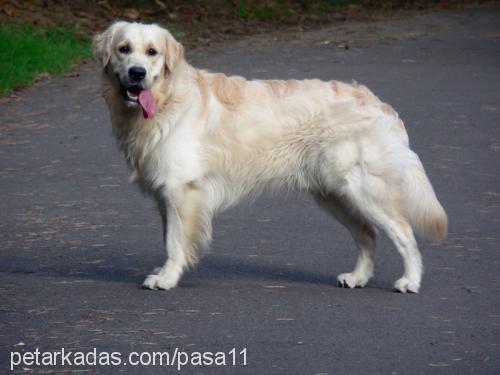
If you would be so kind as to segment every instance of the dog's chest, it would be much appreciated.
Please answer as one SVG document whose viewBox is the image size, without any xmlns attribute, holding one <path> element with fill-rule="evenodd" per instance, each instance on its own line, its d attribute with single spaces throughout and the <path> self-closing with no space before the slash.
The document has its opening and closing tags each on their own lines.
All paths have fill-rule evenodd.
<svg viewBox="0 0 500 375">
<path fill-rule="evenodd" d="M 126 138 L 122 140 L 122 147 L 129 165 L 138 178 L 151 188 L 156 189 L 162 186 L 177 186 L 198 179 L 203 173 L 200 158 L 200 145 L 189 128 L 178 128 L 167 131 L 159 127 L 134 129 L 130 131 Z"/>
</svg>

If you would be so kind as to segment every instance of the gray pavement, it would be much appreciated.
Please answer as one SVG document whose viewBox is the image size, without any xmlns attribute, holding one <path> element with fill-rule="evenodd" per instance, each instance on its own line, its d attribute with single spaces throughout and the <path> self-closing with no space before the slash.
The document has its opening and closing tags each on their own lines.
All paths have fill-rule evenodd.
<svg viewBox="0 0 500 375">
<path fill-rule="evenodd" d="M 128 173 L 111 135 L 109 118 L 99 91 L 97 66 L 84 68 L 80 77 L 58 79 L 29 89 L 13 102 L 0 105 L 0 373 L 9 368 L 11 352 L 67 350 L 121 352 L 124 358 L 129 352 L 158 351 L 212 352 L 247 349 L 246 367 L 238 354 L 236 366 L 185 366 L 181 374 L 500 374 L 500 157 L 500 10 L 493 8 L 474 11 L 437 13 L 408 19 L 344 25 L 303 34 L 263 36 L 187 53 L 195 66 L 258 78 L 316 78 L 360 81 L 396 108 L 405 121 L 413 148 L 418 152 L 450 219 L 450 237 L 441 244 L 420 240 L 426 270 L 420 295 L 393 294 L 391 285 L 403 270 L 399 255 L 385 238 L 379 239 L 376 277 L 364 289 L 346 290 L 335 287 L 336 274 L 352 269 L 357 254 L 346 231 L 320 211 L 307 195 L 294 193 L 263 197 L 253 204 L 240 206 L 219 216 L 215 224 L 215 241 L 196 271 L 185 276 L 178 289 L 171 291 L 147 291 L 139 288 L 145 275 L 163 261 L 159 220 L 152 203 L 127 182 Z M 15 373 L 125 373 L 138 374 L 177 373 L 176 368 L 148 366 L 68 366 L 61 367 L 19 365 Z"/>
</svg>

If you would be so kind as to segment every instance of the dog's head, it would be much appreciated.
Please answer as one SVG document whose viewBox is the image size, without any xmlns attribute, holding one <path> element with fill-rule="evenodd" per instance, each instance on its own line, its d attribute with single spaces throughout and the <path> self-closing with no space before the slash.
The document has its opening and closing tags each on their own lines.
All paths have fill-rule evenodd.
<svg viewBox="0 0 500 375">
<path fill-rule="evenodd" d="M 165 77 L 172 73 L 183 58 L 183 48 L 167 30 L 155 25 L 150 25 L 120 21 L 114 23 L 106 30 L 93 38 L 92 48 L 94 56 L 101 64 L 112 83 L 113 88 L 119 92 L 125 105 L 129 107 L 141 107 L 145 118 L 151 118 L 156 110 L 156 103 L 153 92 Z"/>
</svg>

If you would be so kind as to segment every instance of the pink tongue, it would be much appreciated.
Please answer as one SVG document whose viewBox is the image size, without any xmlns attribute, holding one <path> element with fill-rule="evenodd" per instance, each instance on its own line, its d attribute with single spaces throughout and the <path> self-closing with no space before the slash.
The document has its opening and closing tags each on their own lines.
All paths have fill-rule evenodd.
<svg viewBox="0 0 500 375">
<path fill-rule="evenodd" d="M 138 100 L 140 105 L 141 105 L 143 111 L 143 115 L 145 119 L 149 119 L 153 117 L 156 111 L 156 103 L 151 91 L 149 90 L 144 90 L 140 92 Z"/>
</svg>

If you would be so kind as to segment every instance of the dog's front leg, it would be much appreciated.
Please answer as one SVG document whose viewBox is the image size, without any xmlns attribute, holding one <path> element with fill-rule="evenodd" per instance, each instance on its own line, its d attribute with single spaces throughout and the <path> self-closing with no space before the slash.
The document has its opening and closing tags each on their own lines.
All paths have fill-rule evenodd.
<svg viewBox="0 0 500 375">
<path fill-rule="evenodd" d="M 211 224 L 212 212 L 204 201 L 202 190 L 197 187 L 196 183 L 191 182 L 166 195 L 159 204 L 164 230 L 164 236 L 167 253 L 167 260 L 163 267 L 156 269 L 154 273 L 148 276 L 142 286 L 151 289 L 170 289 L 176 286 L 184 270 L 198 261 L 199 253 L 203 247 L 208 245 L 211 239 L 212 228 Z"/>
</svg>

